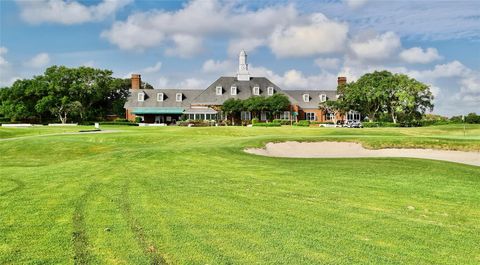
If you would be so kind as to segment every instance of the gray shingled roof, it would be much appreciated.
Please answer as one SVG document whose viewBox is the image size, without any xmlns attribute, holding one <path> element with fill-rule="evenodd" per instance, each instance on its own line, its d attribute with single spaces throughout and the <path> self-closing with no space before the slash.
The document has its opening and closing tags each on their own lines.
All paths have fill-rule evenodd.
<svg viewBox="0 0 480 265">
<path fill-rule="evenodd" d="M 203 90 L 181 89 L 131 89 L 130 94 L 127 101 L 124 106 L 126 108 L 158 107 L 176 107 L 189 108 L 192 100 L 200 94 Z M 138 101 L 138 93 L 141 92 L 145 93 L 145 100 L 142 102 Z M 183 98 L 182 102 L 176 102 L 176 93 L 182 93 Z M 164 93 L 164 101 L 157 101 L 157 93 Z"/>
<path fill-rule="evenodd" d="M 289 95 L 296 100 L 298 106 L 303 109 L 318 109 L 320 101 L 320 96 L 321 94 L 325 94 L 327 96 L 327 100 L 337 100 L 337 96 L 336 98 L 337 92 L 334 90 L 283 90 L 283 92 Z M 304 102 L 303 97 L 304 94 L 308 94 L 310 99 L 309 102 Z"/>
<path fill-rule="evenodd" d="M 198 109 L 191 109 L 191 105 L 222 105 L 228 98 L 234 98 L 243 100 L 253 96 L 253 87 L 259 86 L 260 90 L 260 96 L 267 96 L 267 87 L 274 87 L 274 93 L 280 93 L 284 94 L 288 97 L 292 104 L 295 104 L 304 109 L 317 109 L 320 102 L 320 95 L 325 94 L 328 100 L 336 100 L 337 91 L 333 90 L 282 90 L 268 79 L 264 77 L 253 77 L 248 81 L 239 81 L 234 77 L 221 77 L 204 90 L 180 89 L 146 89 L 130 90 L 130 96 L 125 104 L 125 108 L 160 107 L 179 107 L 183 108 L 187 111 L 192 113 L 198 111 Z M 145 93 L 145 100 L 140 103 L 137 99 L 140 92 Z M 183 102 L 176 102 L 176 93 L 182 93 L 183 97 Z M 222 95 L 216 95 L 216 86 L 221 86 L 223 91 Z M 157 93 L 164 93 L 164 101 L 157 101 Z M 237 86 L 237 95 L 232 95 L 230 90 L 232 86 Z M 304 102 L 303 97 L 304 94 L 309 94 L 310 102 Z M 213 110 L 209 109 L 208 112 L 216 112 Z"/>
<path fill-rule="evenodd" d="M 193 100 L 192 104 L 205 105 L 221 105 L 228 99 L 232 98 L 239 99 L 243 100 L 253 96 L 253 87 L 258 86 L 260 90 L 260 96 L 267 96 L 267 87 L 274 87 L 274 93 L 283 93 L 281 89 L 265 77 L 253 77 L 248 81 L 238 81 L 236 77 L 220 77 L 208 87 L 197 97 Z M 222 95 L 216 95 L 216 87 L 221 85 L 222 89 Z M 237 89 L 237 95 L 231 95 L 231 87 L 236 85 Z M 295 101 L 287 94 L 286 94 L 293 103 Z"/>
</svg>

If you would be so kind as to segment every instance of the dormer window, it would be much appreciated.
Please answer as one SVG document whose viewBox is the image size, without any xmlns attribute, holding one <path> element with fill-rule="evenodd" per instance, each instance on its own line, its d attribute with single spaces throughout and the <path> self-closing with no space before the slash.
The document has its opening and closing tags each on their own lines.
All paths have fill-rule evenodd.
<svg viewBox="0 0 480 265">
<path fill-rule="evenodd" d="M 267 93 L 269 96 L 273 95 L 274 91 L 274 88 L 272 87 L 268 87 L 267 89 Z"/>
<path fill-rule="evenodd" d="M 231 89 L 231 95 L 237 95 L 237 87 L 236 86 L 232 86 Z"/>
<path fill-rule="evenodd" d="M 222 91 L 223 93 L 222 88 L 221 86 L 217 86 L 216 89 L 216 95 L 222 95 Z"/>
<path fill-rule="evenodd" d="M 139 102 L 143 102 L 145 98 L 145 93 L 141 92 L 139 93 L 138 94 L 138 98 L 137 98 Z"/>
<path fill-rule="evenodd" d="M 260 91 L 259 86 L 254 86 L 253 89 L 253 95 L 259 95 L 260 93 Z"/>
<path fill-rule="evenodd" d="M 157 93 L 157 101 L 161 102 L 164 101 L 164 93 Z"/>
<path fill-rule="evenodd" d="M 327 96 L 324 94 L 322 94 L 318 97 L 320 98 L 320 102 L 325 102 L 327 100 Z"/>
<path fill-rule="evenodd" d="M 303 94 L 303 101 L 305 102 L 309 102 L 310 101 L 310 97 L 309 94 Z"/>
<path fill-rule="evenodd" d="M 176 93 L 176 102 L 181 102 L 183 98 L 183 94 L 181 93 Z"/>
</svg>

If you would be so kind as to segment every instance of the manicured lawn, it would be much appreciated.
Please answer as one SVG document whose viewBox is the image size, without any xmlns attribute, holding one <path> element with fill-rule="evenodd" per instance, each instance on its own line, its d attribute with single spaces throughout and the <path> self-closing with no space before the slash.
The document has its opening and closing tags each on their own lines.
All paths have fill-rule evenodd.
<svg viewBox="0 0 480 265">
<path fill-rule="evenodd" d="M 480 126 L 468 125 L 465 138 L 460 125 L 421 128 L 339 129 L 315 128 L 265 128 L 107 127 L 117 132 L 105 134 L 51 135 L 85 128 L 56 128 L 0 129 L 0 183 L 0 264 L 202 264 L 480 264 L 480 167 L 430 160 L 391 158 L 335 159 L 303 159 L 273 158 L 250 155 L 241 151 L 247 146 L 259 146 L 270 141 L 298 140 L 305 141 L 331 140 L 358 141 L 371 148 L 390 147 L 422 147 L 480 151 Z"/>
</svg>

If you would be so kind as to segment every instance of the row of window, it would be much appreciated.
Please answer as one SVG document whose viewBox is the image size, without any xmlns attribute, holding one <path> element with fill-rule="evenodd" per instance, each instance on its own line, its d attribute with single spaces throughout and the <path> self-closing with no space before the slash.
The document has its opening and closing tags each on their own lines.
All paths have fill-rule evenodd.
<svg viewBox="0 0 480 265">
<path fill-rule="evenodd" d="M 316 116 L 314 112 L 306 112 L 305 115 L 305 119 L 310 121 L 314 121 L 316 120 Z M 326 113 L 324 117 L 325 117 L 325 120 L 333 120 L 334 118 L 334 114 L 332 113 Z"/>
<path fill-rule="evenodd" d="M 194 120 L 217 120 L 217 114 L 211 114 L 197 113 L 195 114 L 184 114 L 183 119 Z"/>
<path fill-rule="evenodd" d="M 175 98 L 177 102 L 182 102 L 183 98 L 183 94 L 181 93 L 176 93 L 176 97 Z M 145 93 L 141 92 L 139 93 L 138 94 L 138 101 L 143 102 L 145 99 Z M 164 101 L 164 93 L 157 93 L 157 101 L 161 102 Z M 222 95 L 223 91 L 222 87 L 217 85 L 216 90 L 216 95 Z M 260 95 L 260 92 L 259 87 L 253 87 L 253 95 Z M 310 95 L 308 94 L 303 94 L 303 101 L 305 102 L 309 102 L 310 100 Z M 327 100 L 327 96 L 325 94 L 321 94 L 320 96 L 319 94 L 320 102 L 324 102 Z M 237 87 L 232 85 L 231 90 L 231 95 L 237 95 Z M 269 87 L 267 88 L 267 92 L 268 96 L 273 95 L 274 91 L 273 87 Z"/>
<path fill-rule="evenodd" d="M 310 94 L 303 94 L 303 101 L 305 102 L 309 102 L 310 100 Z M 324 102 L 328 99 L 327 98 L 326 94 L 322 94 L 320 95 L 319 96 L 320 102 Z"/>
<path fill-rule="evenodd" d="M 176 93 L 176 94 L 175 98 L 176 102 L 182 102 L 183 100 L 183 94 L 181 93 Z M 139 94 L 138 92 L 138 96 L 137 100 L 140 102 L 143 102 L 145 99 L 145 93 L 141 92 Z M 157 101 L 161 102 L 164 101 L 164 93 L 157 93 Z"/>
<path fill-rule="evenodd" d="M 252 89 L 252 94 L 255 95 L 260 95 L 260 87 L 258 86 L 254 86 Z M 230 94 L 233 95 L 237 95 L 238 90 L 236 86 L 231 86 L 230 90 Z M 216 95 L 218 95 L 219 96 L 223 94 L 223 87 L 221 86 L 217 86 L 216 89 Z M 271 96 L 272 95 L 274 94 L 274 88 L 272 87 L 267 87 L 267 95 Z"/>
</svg>

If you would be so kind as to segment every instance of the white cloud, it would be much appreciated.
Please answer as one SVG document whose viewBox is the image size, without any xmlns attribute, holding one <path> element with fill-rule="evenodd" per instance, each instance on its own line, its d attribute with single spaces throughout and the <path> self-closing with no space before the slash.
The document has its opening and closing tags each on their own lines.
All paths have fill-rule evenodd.
<svg viewBox="0 0 480 265">
<path fill-rule="evenodd" d="M 2 66 L 6 66 L 8 63 L 8 61 L 2 56 L 8 52 L 8 49 L 7 48 L 2 46 L 1 48 L 0 46 L 0 67 Z"/>
<path fill-rule="evenodd" d="M 97 5 L 87 6 L 75 1 L 50 0 L 22 1 L 18 0 L 17 3 L 19 4 L 21 11 L 20 15 L 23 20 L 31 24 L 52 23 L 67 24 L 65 25 L 77 24 L 94 21 L 100 21 L 113 14 L 118 10 L 129 4 L 133 0 L 115 0 L 117 1 L 105 0 Z"/>
<path fill-rule="evenodd" d="M 344 2 L 346 3 L 348 7 L 352 9 L 356 9 L 361 7 L 365 5 L 368 1 L 369 0 L 345 0 Z"/>
<path fill-rule="evenodd" d="M 163 88 L 167 87 L 167 86 L 169 82 L 168 78 L 164 77 L 160 77 L 160 79 L 159 77 L 157 81 L 158 87 L 159 88 Z"/>
<path fill-rule="evenodd" d="M 319 67 L 325 69 L 336 69 L 339 67 L 340 63 L 340 59 L 336 58 L 318 58 L 313 62 Z"/>
<path fill-rule="evenodd" d="M 425 50 L 419 47 L 414 47 L 409 49 L 403 50 L 400 54 L 400 58 L 404 61 L 408 63 L 419 63 L 424 64 L 429 63 L 442 58 L 438 53 L 438 50 L 435 48 L 428 48 Z"/>
<path fill-rule="evenodd" d="M 269 44 L 274 54 L 280 57 L 298 57 L 315 55 L 319 54 L 330 53 L 342 50 L 347 39 L 348 25 L 330 20 L 320 13 L 311 14 L 309 21 L 305 24 L 301 25 L 294 25 L 282 28 L 278 28 L 272 35 Z"/>
<path fill-rule="evenodd" d="M 233 62 L 228 60 L 220 61 L 216 61 L 212 59 L 209 59 L 203 63 L 202 70 L 202 71 L 206 73 L 227 74 L 231 74 L 235 71 Z"/>
<path fill-rule="evenodd" d="M 374 35 L 370 32 L 365 32 L 356 36 L 350 43 L 350 47 L 355 57 L 361 60 L 369 60 L 378 61 L 382 60 L 387 59 L 393 55 L 398 49 L 401 45 L 400 38 L 393 32 L 390 31 L 379 35 L 378 34 Z"/>
<path fill-rule="evenodd" d="M 181 88 L 184 89 L 204 89 L 207 87 L 208 83 L 208 81 L 202 79 L 196 78 L 188 78 L 178 83 L 175 87 Z"/>
<path fill-rule="evenodd" d="M 87 61 L 81 64 L 82 66 L 89 67 L 95 67 L 95 61 L 91 60 L 89 61 Z"/>
<path fill-rule="evenodd" d="M 8 51 L 7 47 L 0 46 L 0 88 L 5 86 L 9 86 L 13 84 L 16 80 L 20 78 L 14 70 L 12 66 L 5 57 L 7 55 Z"/>
<path fill-rule="evenodd" d="M 47 66 L 50 62 L 50 57 L 48 53 L 39 53 L 29 60 L 30 61 L 25 62 L 25 66 L 35 68 L 41 68 Z"/>
<path fill-rule="evenodd" d="M 229 41 L 228 51 L 231 56 L 236 55 L 241 48 L 251 51 L 261 46 L 269 46 L 278 57 L 295 57 L 334 52 L 342 50 L 347 39 L 348 25 L 331 20 L 320 13 L 315 13 L 306 17 L 299 15 L 294 5 L 286 5 L 270 6 L 260 9 L 251 10 L 240 4 L 221 2 L 217 0 L 194 0 L 184 5 L 182 9 L 174 11 L 155 10 L 134 13 L 125 20 L 114 22 L 111 28 L 102 32 L 101 36 L 122 49 L 129 50 L 143 50 L 155 47 L 165 47 L 166 54 L 184 57 L 189 57 L 198 54 L 202 51 L 203 39 L 207 37 L 222 38 Z"/>
<path fill-rule="evenodd" d="M 373 29 L 379 32 L 393 31 L 402 37 L 417 40 L 438 40 L 469 39 L 474 41 L 480 39 L 479 15 L 480 5 L 480 1 L 470 1 L 377 1 L 361 6 L 361 10 L 345 10 L 345 4 L 339 4 L 334 1 L 318 1 L 314 4 L 310 3 L 310 9 L 319 9 L 329 16 L 334 17 L 349 22 L 353 31 L 365 29 Z"/>
<path fill-rule="evenodd" d="M 433 69 L 420 71 L 416 70 L 412 70 L 408 72 L 409 75 L 420 80 L 424 80 L 428 82 L 434 80 L 442 78 L 463 77 L 468 76 L 471 72 L 471 70 L 460 62 L 456 60 L 448 63 L 435 65 Z"/>
<path fill-rule="evenodd" d="M 174 47 L 171 47 L 166 50 L 166 54 L 172 56 L 177 56 L 185 58 L 193 57 L 192 56 L 199 53 L 202 49 L 202 38 L 196 37 L 189 35 L 180 34 L 176 34 L 172 36 L 172 40 L 175 44 Z"/>
<path fill-rule="evenodd" d="M 162 64 L 163 63 L 159 61 L 159 63 L 158 61 L 155 65 L 148 67 L 147 67 L 141 70 L 140 73 L 154 73 L 158 72 L 161 68 Z"/>
<path fill-rule="evenodd" d="M 233 39 L 229 41 L 228 52 L 229 55 L 233 57 L 238 55 L 239 53 L 242 49 L 248 52 L 251 52 L 260 46 L 264 45 L 266 44 L 266 40 L 262 38 L 246 38 L 242 39 Z"/>
<path fill-rule="evenodd" d="M 276 74 L 276 73 L 269 69 L 264 67 L 251 67 L 250 72 L 253 76 L 263 76 L 268 78 L 274 83 L 283 89 L 291 89 L 295 90 L 304 89 L 335 89 L 337 85 L 337 75 L 326 71 L 321 71 L 320 73 L 312 75 L 306 75 L 302 72 L 295 69 L 291 69 L 283 73 L 283 75 Z"/>
</svg>

